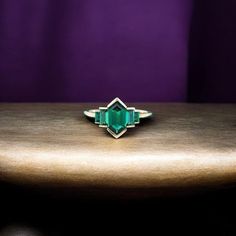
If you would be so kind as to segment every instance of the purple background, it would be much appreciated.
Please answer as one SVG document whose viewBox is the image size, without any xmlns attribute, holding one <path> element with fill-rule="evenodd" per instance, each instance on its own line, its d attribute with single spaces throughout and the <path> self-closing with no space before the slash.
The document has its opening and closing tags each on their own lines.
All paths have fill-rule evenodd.
<svg viewBox="0 0 236 236">
<path fill-rule="evenodd" d="M 235 58 L 236 52 L 235 44 L 236 40 L 236 19 L 234 12 L 236 5 L 233 1 L 204 1 L 198 0 L 194 5 L 192 0 L 119 0 L 115 1 L 107 0 L 59 0 L 55 1 L 43 0 L 38 1 L 26 0 L 0 0 L 0 102 L 61 102 L 94 101 L 108 101 L 117 96 L 126 101 L 236 101 L 235 76 L 236 62 Z"/>
<path fill-rule="evenodd" d="M 190 32 L 189 63 L 189 75 L 188 79 L 189 83 L 188 96 L 190 101 L 236 102 L 236 0 L 196 0 L 193 9 L 192 26 Z"/>
</svg>

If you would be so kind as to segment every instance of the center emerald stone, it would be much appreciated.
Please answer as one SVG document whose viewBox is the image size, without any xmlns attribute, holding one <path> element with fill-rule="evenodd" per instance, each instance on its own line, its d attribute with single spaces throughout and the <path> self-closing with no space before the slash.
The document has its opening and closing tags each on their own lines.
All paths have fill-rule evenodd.
<svg viewBox="0 0 236 236">
<path fill-rule="evenodd" d="M 124 130 L 126 128 L 130 121 L 130 112 L 124 107 L 119 103 L 117 102 L 106 111 L 105 120 L 108 127 L 109 128 L 115 133 L 118 134 Z"/>
</svg>

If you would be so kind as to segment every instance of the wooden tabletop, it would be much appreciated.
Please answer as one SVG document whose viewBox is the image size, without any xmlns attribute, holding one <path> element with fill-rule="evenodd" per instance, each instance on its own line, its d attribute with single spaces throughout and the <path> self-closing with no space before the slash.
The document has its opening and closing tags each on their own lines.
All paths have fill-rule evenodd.
<svg viewBox="0 0 236 236">
<path fill-rule="evenodd" d="M 154 113 L 153 118 L 145 120 L 134 128 L 130 129 L 119 139 L 115 139 L 107 133 L 106 129 L 100 128 L 84 117 L 83 110 L 98 107 L 105 104 L 75 104 L 0 104 L 0 180 L 12 183 L 55 186 L 71 186 L 81 189 L 104 189 L 111 191 L 122 189 L 148 190 L 188 188 L 203 186 L 223 186 L 236 183 L 236 105 L 230 104 L 128 104 L 140 109 L 147 109 Z"/>
</svg>

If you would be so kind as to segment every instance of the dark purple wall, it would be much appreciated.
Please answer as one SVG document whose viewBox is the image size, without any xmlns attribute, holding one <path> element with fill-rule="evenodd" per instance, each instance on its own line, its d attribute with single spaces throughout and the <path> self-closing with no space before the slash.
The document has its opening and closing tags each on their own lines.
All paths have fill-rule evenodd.
<svg viewBox="0 0 236 236">
<path fill-rule="evenodd" d="M 26 0 L 0 0 L 0 101 L 107 101 L 117 96 L 128 101 L 186 101 L 187 95 L 187 73 L 188 39 L 192 0 L 121 0 L 117 1 L 105 0 L 59 0 L 55 1 L 43 0 L 38 1 Z"/>
<path fill-rule="evenodd" d="M 190 101 L 225 102 L 236 102 L 236 0 L 196 0 L 193 9 L 194 9 L 191 29 L 190 33 L 189 64 L 189 88 L 188 92 Z"/>
<path fill-rule="evenodd" d="M 193 0 L 121 0 L 117 1 L 105 0 L 59 0 L 55 1 L 43 0 L 38 1 L 26 0 L 0 0 L 0 102 L 22 101 L 35 102 L 49 101 L 67 102 L 74 101 L 109 101 L 117 95 L 126 101 L 192 101 L 215 102 L 236 102 L 236 13 L 236 0 L 195 0 L 193 5 Z"/>
</svg>

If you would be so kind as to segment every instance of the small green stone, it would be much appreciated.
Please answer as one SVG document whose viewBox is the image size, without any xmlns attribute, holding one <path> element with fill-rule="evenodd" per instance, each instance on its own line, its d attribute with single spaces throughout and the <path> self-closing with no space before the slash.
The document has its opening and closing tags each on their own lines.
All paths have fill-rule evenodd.
<svg viewBox="0 0 236 236">
<path fill-rule="evenodd" d="M 135 112 L 134 117 L 134 119 L 135 123 L 139 123 L 140 121 L 140 116 L 139 112 Z"/>
<path fill-rule="evenodd" d="M 100 110 L 100 125 L 106 125 L 106 110 Z"/>
<path fill-rule="evenodd" d="M 100 110 L 99 112 L 95 112 L 95 123 L 99 123 L 100 125 Z"/>
<path fill-rule="evenodd" d="M 128 124 L 130 125 L 134 125 L 135 123 L 134 119 L 135 115 L 135 114 L 134 110 L 129 110 L 127 114 L 128 114 L 129 118 L 128 116 L 129 121 Z"/>
</svg>

